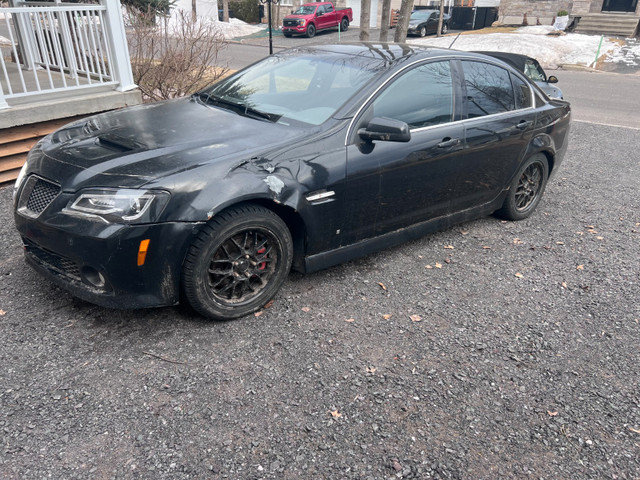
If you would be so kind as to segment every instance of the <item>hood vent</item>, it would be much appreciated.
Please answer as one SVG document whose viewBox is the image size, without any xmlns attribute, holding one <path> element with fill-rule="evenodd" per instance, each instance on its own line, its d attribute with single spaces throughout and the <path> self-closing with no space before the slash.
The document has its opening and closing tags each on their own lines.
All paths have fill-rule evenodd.
<svg viewBox="0 0 640 480">
<path fill-rule="evenodd" d="M 106 148 L 119 152 L 125 152 L 142 149 L 144 145 L 131 139 L 119 136 L 119 135 L 107 133 L 99 136 L 98 138 L 100 145 Z"/>
</svg>

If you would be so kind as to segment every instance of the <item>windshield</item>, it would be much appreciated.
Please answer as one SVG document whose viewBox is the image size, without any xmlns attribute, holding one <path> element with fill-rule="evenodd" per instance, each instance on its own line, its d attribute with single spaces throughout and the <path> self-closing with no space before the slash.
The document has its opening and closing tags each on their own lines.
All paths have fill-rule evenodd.
<svg viewBox="0 0 640 480">
<path fill-rule="evenodd" d="M 228 109 L 240 114 L 284 124 L 290 124 L 300 122 L 318 126 L 329 118 L 352 96 L 382 68 L 382 61 L 371 61 L 366 64 L 354 57 L 340 54 L 314 53 L 302 54 L 295 52 L 272 56 L 216 84 L 200 93 L 199 98 L 216 107 Z"/>
<path fill-rule="evenodd" d="M 412 13 L 410 17 L 411 20 L 425 20 L 429 18 L 433 12 L 428 10 L 417 10 Z"/>
<path fill-rule="evenodd" d="M 315 6 L 305 5 L 303 5 L 293 12 L 293 14 L 303 15 L 307 15 L 312 14 L 314 13 L 317 7 Z"/>
</svg>

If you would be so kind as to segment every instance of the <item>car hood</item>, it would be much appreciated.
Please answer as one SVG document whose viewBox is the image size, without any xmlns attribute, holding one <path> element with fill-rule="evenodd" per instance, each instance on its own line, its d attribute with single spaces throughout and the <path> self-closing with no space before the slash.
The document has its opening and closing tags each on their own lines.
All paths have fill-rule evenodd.
<svg viewBox="0 0 640 480">
<path fill-rule="evenodd" d="M 296 15 L 290 14 L 292 15 L 288 15 L 285 17 L 284 18 L 289 20 L 302 19 L 306 19 L 314 15 L 312 14 L 294 14 Z"/>
<path fill-rule="evenodd" d="M 46 157 L 35 158 L 35 165 L 29 165 L 29 169 L 60 183 L 64 190 L 74 190 L 88 186 L 138 187 L 161 178 L 206 164 L 232 162 L 251 157 L 256 151 L 263 151 L 287 142 L 301 133 L 301 129 L 271 123 L 242 116 L 230 111 L 210 107 L 192 99 L 181 99 L 134 107 L 99 115 L 66 126 L 45 139 L 39 147 Z"/>
</svg>

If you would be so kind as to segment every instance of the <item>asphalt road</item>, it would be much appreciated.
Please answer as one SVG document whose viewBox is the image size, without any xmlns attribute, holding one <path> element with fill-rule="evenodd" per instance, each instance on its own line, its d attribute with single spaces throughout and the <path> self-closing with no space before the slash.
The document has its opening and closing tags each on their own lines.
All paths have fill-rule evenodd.
<svg viewBox="0 0 640 480">
<path fill-rule="evenodd" d="M 640 303 L 640 217 L 638 211 L 640 137 L 628 114 L 640 110 L 638 96 L 605 95 L 604 91 L 637 91 L 637 78 L 627 75 L 556 72 L 576 112 L 568 155 L 533 217 L 515 224 L 488 217 L 313 275 L 291 274 L 272 306 L 258 315 L 226 323 L 205 321 L 182 307 L 132 311 L 106 310 L 78 300 L 46 282 L 24 265 L 20 240 L 13 228 L 10 187 L 0 188 L 0 479 L 177 479 L 200 478 L 259 479 L 496 479 L 640 479 Z"/>
</svg>

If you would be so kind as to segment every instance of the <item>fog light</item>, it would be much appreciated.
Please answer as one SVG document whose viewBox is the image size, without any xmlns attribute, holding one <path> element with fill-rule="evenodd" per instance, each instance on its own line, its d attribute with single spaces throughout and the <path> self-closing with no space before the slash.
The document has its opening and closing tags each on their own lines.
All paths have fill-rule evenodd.
<svg viewBox="0 0 640 480">
<path fill-rule="evenodd" d="M 84 280 L 91 285 L 97 288 L 102 289 L 106 286 L 106 280 L 104 276 L 99 272 L 91 267 L 84 267 L 81 273 Z"/>
</svg>

